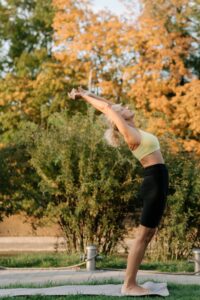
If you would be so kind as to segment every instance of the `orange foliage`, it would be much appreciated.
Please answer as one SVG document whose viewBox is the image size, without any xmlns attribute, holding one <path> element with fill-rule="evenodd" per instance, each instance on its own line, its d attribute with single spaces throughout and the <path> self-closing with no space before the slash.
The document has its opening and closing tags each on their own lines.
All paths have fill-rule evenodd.
<svg viewBox="0 0 200 300">
<path fill-rule="evenodd" d="M 93 71 L 93 83 L 100 86 L 108 86 L 109 81 L 114 88 L 104 90 L 104 94 L 114 91 L 119 89 L 119 81 L 123 74 L 121 68 L 126 59 L 123 55 L 125 51 L 130 51 L 132 42 L 132 32 L 127 31 L 128 25 L 126 29 L 117 17 L 107 12 L 102 12 L 101 14 L 97 15 L 90 11 L 86 0 L 80 8 L 80 1 L 60 1 L 54 0 L 53 2 L 57 10 L 58 10 L 54 20 L 53 26 L 55 30 L 55 40 L 58 45 L 64 46 L 56 51 L 55 52 L 55 57 L 61 61 L 69 75 L 76 73 L 78 77 L 80 73 L 84 74 L 78 83 L 87 86 L 90 72 Z M 116 67 L 119 66 L 119 74 L 116 74 Z M 64 9 L 68 4 L 68 9 L 64 11 Z M 67 27 L 69 23 L 71 27 Z"/>
<path fill-rule="evenodd" d="M 175 107 L 174 118 L 172 124 L 180 136 L 184 137 L 185 135 L 189 138 L 193 138 L 200 135 L 200 90 L 199 88 L 200 84 L 199 80 L 192 80 L 191 82 L 186 84 L 182 86 L 177 87 L 176 92 L 176 96 L 172 98 L 171 104 Z"/>
<path fill-rule="evenodd" d="M 136 23 L 125 22 L 107 12 L 96 14 L 90 10 L 89 1 L 65 0 L 52 0 L 57 11 L 53 25 L 55 32 L 55 41 L 58 46 L 62 46 L 55 51 L 55 56 L 62 64 L 68 77 L 77 79 L 77 83 L 87 87 L 92 70 L 92 82 L 95 87 L 99 87 L 104 96 L 111 97 L 116 102 L 133 102 L 136 109 L 142 110 L 148 119 L 148 129 L 156 133 L 160 136 L 167 132 L 182 140 L 186 150 L 199 153 L 200 149 L 199 136 L 199 106 L 198 102 L 199 96 L 199 80 L 195 79 L 185 65 L 184 61 L 193 51 L 192 44 L 193 38 L 185 33 L 185 29 L 189 26 L 187 16 L 190 12 L 190 7 L 187 0 L 144 0 L 144 10 Z M 189 83 L 182 83 L 184 77 L 188 79 Z M 171 141 L 172 149 L 176 149 L 173 141 Z"/>
</svg>

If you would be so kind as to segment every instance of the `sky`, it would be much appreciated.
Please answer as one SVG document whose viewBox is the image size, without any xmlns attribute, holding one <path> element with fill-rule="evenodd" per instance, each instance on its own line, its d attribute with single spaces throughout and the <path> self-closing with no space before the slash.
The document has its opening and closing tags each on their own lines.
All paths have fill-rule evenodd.
<svg viewBox="0 0 200 300">
<path fill-rule="evenodd" d="M 92 0 L 93 4 L 93 8 L 95 12 L 102 9 L 107 8 L 113 12 L 115 14 L 120 15 L 124 13 L 125 13 L 126 10 L 124 5 L 119 1 L 121 0 Z M 136 16 L 139 11 L 139 6 L 140 0 L 132 0 L 132 2 L 135 8 L 135 10 Z"/>
<path fill-rule="evenodd" d="M 117 14 L 120 14 L 125 10 L 123 5 L 121 4 L 119 0 L 93 0 L 94 6 L 94 10 L 97 11 L 106 7 L 107 8 L 113 12 Z"/>
</svg>

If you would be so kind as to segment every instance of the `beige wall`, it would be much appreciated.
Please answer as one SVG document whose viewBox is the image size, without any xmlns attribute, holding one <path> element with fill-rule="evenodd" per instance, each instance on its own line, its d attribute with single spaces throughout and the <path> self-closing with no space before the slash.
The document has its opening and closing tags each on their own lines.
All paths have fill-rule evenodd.
<svg viewBox="0 0 200 300">
<path fill-rule="evenodd" d="M 3 222 L 0 222 L 0 253 L 17 252 L 23 252 L 32 251 L 36 252 L 39 251 L 65 251 L 66 247 L 66 243 L 61 231 L 58 226 L 46 226 L 43 228 L 39 228 L 36 230 L 33 229 L 31 225 L 31 218 L 29 220 L 22 215 L 16 215 L 9 217 L 5 217 Z M 128 235 L 124 242 L 124 247 L 129 248 L 131 244 L 134 234 L 134 229 L 129 231 Z M 119 246 L 118 252 L 124 252 L 125 248 L 120 245 Z"/>
<path fill-rule="evenodd" d="M 19 236 L 50 236 L 48 237 L 54 236 L 58 236 L 62 235 L 60 230 L 58 226 L 54 225 L 55 226 L 46 226 L 43 228 L 39 228 L 35 231 L 31 225 L 31 221 L 27 219 L 22 215 L 15 215 L 10 217 L 5 217 L 3 222 L 0 222 L 0 237 Z"/>
</svg>

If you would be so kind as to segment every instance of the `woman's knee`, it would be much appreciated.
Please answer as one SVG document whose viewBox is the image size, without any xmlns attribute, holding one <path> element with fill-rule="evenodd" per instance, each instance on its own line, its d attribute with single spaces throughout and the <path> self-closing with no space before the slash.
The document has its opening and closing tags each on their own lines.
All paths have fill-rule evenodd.
<svg viewBox="0 0 200 300">
<path fill-rule="evenodd" d="M 136 238 L 137 239 L 142 242 L 149 243 L 155 234 L 157 229 L 158 228 L 149 228 L 142 225 L 140 225 L 140 226 L 137 233 Z"/>
</svg>

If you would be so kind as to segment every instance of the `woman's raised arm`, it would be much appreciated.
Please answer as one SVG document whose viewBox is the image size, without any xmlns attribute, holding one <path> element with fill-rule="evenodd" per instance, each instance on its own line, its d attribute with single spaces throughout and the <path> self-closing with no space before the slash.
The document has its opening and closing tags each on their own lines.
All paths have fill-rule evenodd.
<svg viewBox="0 0 200 300">
<path fill-rule="evenodd" d="M 103 113 L 105 113 L 106 107 L 110 105 L 110 106 L 113 104 L 110 104 L 104 101 L 100 100 L 97 99 L 92 96 L 89 95 L 88 92 L 85 91 L 81 89 L 77 90 L 73 89 L 68 95 L 70 98 L 74 99 L 81 98 L 92 105 L 95 108 Z"/>
<path fill-rule="evenodd" d="M 71 93 L 68 95 L 73 99 L 77 99 L 75 98 L 79 97 L 83 98 L 86 102 L 90 103 L 93 107 L 100 111 L 111 119 L 118 129 L 119 131 L 123 136 L 125 140 L 129 146 L 133 145 L 138 142 L 137 141 L 131 130 L 131 129 L 119 112 L 117 112 L 113 109 L 112 108 L 112 104 L 99 100 L 91 96 L 89 96 L 86 92 L 76 91 L 74 88 Z"/>
<path fill-rule="evenodd" d="M 92 93 L 88 91 L 83 89 L 84 88 L 79 87 L 78 90 L 79 92 L 83 92 L 84 94 L 88 94 L 87 95 L 96 99 L 112 105 L 113 105 L 115 104 L 110 101 L 102 97 L 98 96 L 97 95 Z"/>
</svg>

